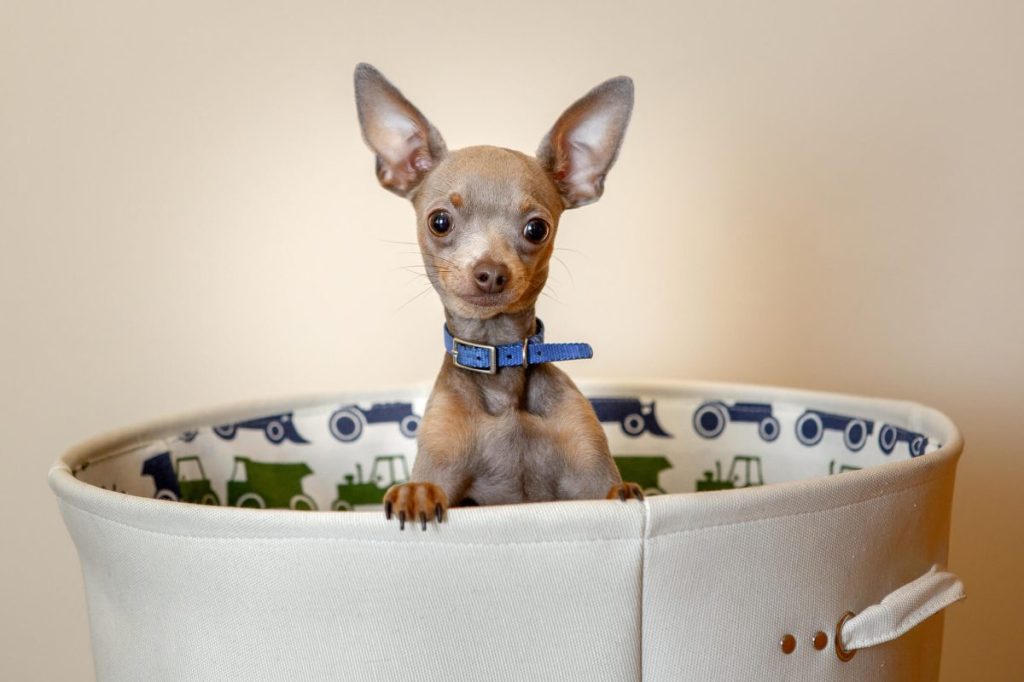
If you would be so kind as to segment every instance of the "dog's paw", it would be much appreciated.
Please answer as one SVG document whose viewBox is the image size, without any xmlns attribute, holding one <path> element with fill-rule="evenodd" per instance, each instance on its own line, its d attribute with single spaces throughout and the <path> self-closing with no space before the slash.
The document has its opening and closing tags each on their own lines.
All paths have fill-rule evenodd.
<svg viewBox="0 0 1024 682">
<path fill-rule="evenodd" d="M 618 498 L 624 502 L 630 499 L 635 499 L 641 501 L 644 499 L 644 493 L 638 484 L 630 482 L 624 482 L 613 485 L 609 490 L 605 499 L 613 499 Z"/>
<path fill-rule="evenodd" d="M 399 519 L 400 529 L 404 529 L 407 520 L 419 520 L 422 529 L 426 531 L 428 518 L 434 517 L 438 523 L 443 521 L 450 502 L 446 494 L 440 487 L 428 482 L 410 482 L 392 486 L 386 493 L 384 497 L 385 516 L 389 521 L 394 515 Z"/>
</svg>

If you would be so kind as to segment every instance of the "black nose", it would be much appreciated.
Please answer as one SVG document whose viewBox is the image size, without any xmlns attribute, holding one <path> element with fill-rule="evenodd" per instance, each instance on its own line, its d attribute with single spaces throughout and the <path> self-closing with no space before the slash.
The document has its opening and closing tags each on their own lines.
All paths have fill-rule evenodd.
<svg viewBox="0 0 1024 682">
<path fill-rule="evenodd" d="M 476 265 L 473 273 L 477 286 L 483 293 L 499 293 L 503 291 L 509 279 L 509 269 L 503 264 L 497 263 L 493 261 L 482 261 Z"/>
</svg>

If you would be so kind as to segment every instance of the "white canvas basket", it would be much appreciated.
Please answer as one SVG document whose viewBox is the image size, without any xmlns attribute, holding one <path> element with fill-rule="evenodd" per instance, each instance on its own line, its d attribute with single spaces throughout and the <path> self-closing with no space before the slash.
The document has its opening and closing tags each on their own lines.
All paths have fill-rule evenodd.
<svg viewBox="0 0 1024 682">
<path fill-rule="evenodd" d="M 52 468 L 49 478 L 82 563 L 98 680 L 725 680 L 936 680 L 942 640 L 942 609 L 964 596 L 962 583 L 945 569 L 955 468 L 963 443 L 952 421 L 933 409 L 912 403 L 739 385 L 646 382 L 585 384 L 625 478 L 640 482 L 650 493 L 644 502 L 594 501 L 452 509 L 446 523 L 405 527 L 385 520 L 379 504 L 383 491 L 410 471 L 426 390 L 346 395 L 199 414 L 102 438 L 73 449 Z"/>
</svg>

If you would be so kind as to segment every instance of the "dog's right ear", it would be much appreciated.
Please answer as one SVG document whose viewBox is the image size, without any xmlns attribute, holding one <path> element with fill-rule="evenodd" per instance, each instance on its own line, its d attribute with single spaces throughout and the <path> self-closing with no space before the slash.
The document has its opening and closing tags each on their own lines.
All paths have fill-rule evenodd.
<svg viewBox="0 0 1024 682">
<path fill-rule="evenodd" d="M 416 107 L 411 104 L 377 69 L 365 62 L 355 68 L 354 81 L 358 116 L 364 140 L 376 155 L 376 172 L 381 185 L 400 196 L 409 197 L 425 176 L 446 153 L 445 143 L 437 131 Z"/>
</svg>

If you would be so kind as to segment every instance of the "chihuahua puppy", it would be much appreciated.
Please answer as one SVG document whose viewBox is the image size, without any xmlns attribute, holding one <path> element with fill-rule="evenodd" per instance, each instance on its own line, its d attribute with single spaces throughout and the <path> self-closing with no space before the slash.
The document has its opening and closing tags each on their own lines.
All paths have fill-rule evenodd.
<svg viewBox="0 0 1024 682">
<path fill-rule="evenodd" d="M 402 529 L 407 520 L 418 520 L 425 531 L 430 516 L 441 522 L 450 506 L 576 499 L 643 499 L 637 484 L 623 482 L 609 451 L 608 441 L 588 400 L 551 361 L 591 357 L 589 345 L 543 343 L 543 327 L 535 315 L 535 304 L 546 282 L 561 212 L 591 203 L 602 195 L 605 177 L 616 159 L 633 107 L 633 83 L 626 76 L 604 81 L 568 108 L 541 142 L 536 157 L 499 147 L 477 146 L 450 151 L 433 125 L 374 67 L 362 63 L 355 69 L 355 95 L 363 138 L 376 156 L 376 173 L 383 187 L 411 201 L 415 210 L 418 240 L 426 273 L 444 306 L 446 354 L 419 427 L 418 448 L 410 482 L 392 486 L 384 496 L 386 518 L 396 516 Z"/>
</svg>

